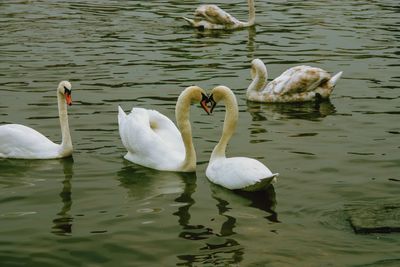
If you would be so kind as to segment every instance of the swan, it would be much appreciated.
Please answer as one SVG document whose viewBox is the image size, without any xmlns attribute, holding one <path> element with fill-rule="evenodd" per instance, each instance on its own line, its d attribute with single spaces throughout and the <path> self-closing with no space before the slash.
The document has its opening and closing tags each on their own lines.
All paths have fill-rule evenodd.
<svg viewBox="0 0 400 267">
<path fill-rule="evenodd" d="M 18 124 L 8 124 L 0 126 L 0 158 L 34 159 L 50 159 L 63 158 L 72 155 L 73 149 L 68 121 L 67 104 L 72 106 L 71 91 L 71 83 L 67 81 L 61 81 L 57 88 L 57 95 L 59 116 L 62 136 L 62 141 L 60 145 L 53 142 L 37 131 L 29 127 Z"/>
<path fill-rule="evenodd" d="M 234 29 L 253 26 L 255 22 L 255 13 L 254 0 L 248 0 L 249 13 L 249 17 L 247 22 L 243 22 L 237 19 L 225 11 L 220 8 L 216 5 L 202 5 L 197 8 L 194 13 L 195 17 L 194 19 L 183 17 L 190 25 L 197 28 L 206 29 Z"/>
<path fill-rule="evenodd" d="M 225 154 L 227 145 L 234 132 L 235 131 L 238 119 L 238 107 L 235 95 L 233 93 L 227 86 L 216 86 L 211 92 L 209 100 L 212 104 L 210 111 L 211 114 L 215 106 L 220 101 L 224 101 L 226 111 L 222 134 L 222 135 L 218 143 L 213 150 L 206 171 L 206 175 L 210 181 L 223 187 L 233 190 L 238 189 L 246 191 L 256 191 L 265 189 L 271 182 L 275 182 L 278 173 L 272 173 L 264 164 L 257 160 L 246 157 L 236 157 L 226 158 Z"/>
<path fill-rule="evenodd" d="M 260 59 L 255 59 L 252 61 L 251 74 L 253 80 L 247 89 L 246 95 L 248 100 L 258 102 L 296 102 L 311 101 L 317 99 L 324 99 L 329 98 L 330 95 L 343 72 L 341 71 L 332 77 L 329 73 L 322 69 L 303 65 L 290 68 L 272 81 L 268 83 L 268 75 L 266 67 Z"/>
<path fill-rule="evenodd" d="M 119 105 L 118 110 L 118 121 L 121 140 L 128 153 L 123 157 L 129 161 L 150 168 L 163 171 L 188 172 L 194 172 L 196 167 L 196 155 L 192 140 L 192 133 L 189 118 L 190 107 L 192 102 L 199 101 L 203 109 L 209 114 L 207 105 L 208 99 L 206 92 L 201 88 L 197 86 L 189 86 L 179 96 L 176 104 L 175 111 L 176 120 L 178 129 L 170 119 L 157 111 L 141 108 L 133 108 L 128 116 Z"/>
</svg>

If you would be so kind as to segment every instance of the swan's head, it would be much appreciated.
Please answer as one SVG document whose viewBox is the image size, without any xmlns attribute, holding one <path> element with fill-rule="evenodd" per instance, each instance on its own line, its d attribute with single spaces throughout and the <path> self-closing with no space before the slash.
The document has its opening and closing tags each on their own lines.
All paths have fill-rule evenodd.
<svg viewBox="0 0 400 267">
<path fill-rule="evenodd" d="M 205 91 L 205 90 L 197 86 L 191 86 L 187 88 L 180 94 L 178 101 L 178 103 L 186 101 L 183 99 L 186 99 L 192 103 L 199 102 L 201 107 L 205 110 L 207 114 L 210 114 L 209 109 L 207 104 L 210 102 L 206 92 Z"/>
<path fill-rule="evenodd" d="M 212 90 L 209 97 L 208 98 L 208 102 L 211 103 L 210 113 L 212 113 L 218 102 L 228 97 L 229 98 L 233 100 L 231 101 L 236 101 L 236 98 L 233 93 L 231 89 L 225 86 L 218 86 L 213 89 Z"/>
<path fill-rule="evenodd" d="M 253 80 L 256 77 L 257 73 L 265 73 L 267 72 L 266 68 L 264 64 L 260 59 L 256 58 L 257 59 L 253 59 L 251 63 L 251 76 Z"/>
<path fill-rule="evenodd" d="M 59 84 L 58 88 L 58 92 L 65 97 L 66 101 L 66 102 L 68 105 L 72 105 L 71 91 L 72 89 L 71 83 L 67 81 L 61 81 Z"/>
</svg>

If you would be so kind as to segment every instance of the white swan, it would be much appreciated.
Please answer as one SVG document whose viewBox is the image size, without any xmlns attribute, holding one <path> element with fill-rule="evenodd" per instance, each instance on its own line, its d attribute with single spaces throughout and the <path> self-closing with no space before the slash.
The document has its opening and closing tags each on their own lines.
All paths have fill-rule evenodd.
<svg viewBox="0 0 400 267">
<path fill-rule="evenodd" d="M 195 17 L 194 19 L 190 19 L 183 17 L 190 25 L 197 28 L 206 29 L 234 29 L 252 26 L 255 22 L 255 13 L 254 0 L 248 0 L 249 13 L 249 17 L 247 22 L 243 22 L 237 19 L 222 9 L 215 5 L 202 5 L 197 8 L 194 13 Z"/>
<path fill-rule="evenodd" d="M 195 171 L 196 165 L 196 155 L 192 140 L 192 133 L 189 118 L 191 102 L 198 101 L 206 112 L 209 113 L 207 105 L 208 99 L 204 90 L 196 86 L 192 86 L 185 89 L 178 98 L 175 109 L 176 120 L 178 129 L 170 119 L 157 111 L 140 108 L 133 108 L 129 115 L 125 114 L 121 107 L 118 107 L 119 111 L 118 118 L 120 136 L 124 146 L 128 151 L 124 158 L 134 163 L 150 168 L 165 171 L 190 172 Z"/>
<path fill-rule="evenodd" d="M 252 61 L 251 74 L 253 80 L 247 89 L 246 95 L 248 100 L 259 102 L 296 102 L 311 101 L 320 98 L 325 99 L 329 97 L 335 86 L 342 74 L 342 71 L 332 77 L 329 73 L 322 69 L 303 65 L 290 68 L 284 72 L 279 77 L 268 83 L 268 75 L 266 67 L 260 59 L 255 59 Z"/>
<path fill-rule="evenodd" d="M 275 181 L 279 173 L 273 173 L 263 164 L 259 161 L 251 158 L 243 157 L 238 157 L 226 158 L 225 153 L 227 145 L 234 132 L 235 131 L 238 119 L 238 107 L 235 96 L 231 90 L 225 86 L 218 86 L 213 89 L 209 98 L 212 103 L 212 106 L 210 112 L 212 112 L 217 102 L 222 101 L 224 102 L 226 111 L 222 134 L 218 144 L 214 148 L 206 171 L 206 175 L 211 182 L 232 190 L 239 189 L 247 191 L 257 191 L 266 188 L 270 183 Z"/>
<path fill-rule="evenodd" d="M 40 133 L 29 127 L 18 124 L 8 124 L 0 126 L 0 158 L 38 159 L 50 159 L 67 157 L 72 154 L 73 150 L 68 121 L 67 106 L 72 104 L 71 95 L 71 84 L 67 81 L 61 81 L 58 86 L 57 91 L 58 108 L 62 137 L 62 141 L 60 145 L 56 144 Z"/>
</svg>

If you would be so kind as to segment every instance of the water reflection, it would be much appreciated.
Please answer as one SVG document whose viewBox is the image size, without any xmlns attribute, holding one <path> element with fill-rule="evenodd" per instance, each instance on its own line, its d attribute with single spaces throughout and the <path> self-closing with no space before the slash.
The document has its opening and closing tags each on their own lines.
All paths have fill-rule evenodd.
<svg viewBox="0 0 400 267">
<path fill-rule="evenodd" d="M 275 210 L 277 204 L 275 191 L 273 185 L 270 185 L 269 187 L 264 190 L 260 191 L 252 192 L 241 191 L 235 192 L 238 194 L 251 201 L 250 205 L 248 206 L 257 208 L 266 212 L 270 214 L 263 217 L 272 222 L 279 222 L 277 213 Z"/>
<path fill-rule="evenodd" d="M 195 202 L 192 196 L 196 188 L 195 184 L 187 181 L 184 192 L 174 201 L 187 204 L 180 207 L 174 215 L 179 217 L 179 224 L 183 227 L 179 237 L 184 239 L 197 241 L 204 240 L 205 245 L 200 248 L 198 253 L 192 254 L 179 255 L 178 258 L 184 262 L 176 265 L 191 266 L 196 263 L 226 266 L 230 264 L 238 264 L 243 260 L 244 254 L 244 247 L 234 238 L 236 223 L 238 219 L 233 212 L 235 203 L 242 204 L 244 199 L 249 201 L 249 206 L 259 209 L 268 213 L 265 217 L 269 222 L 279 222 L 275 211 L 276 203 L 276 197 L 274 189 L 272 185 L 265 190 L 257 192 L 231 191 L 216 185 L 211 184 L 212 192 L 212 196 L 217 202 L 216 206 L 218 210 L 218 214 L 226 218 L 221 225 L 219 231 L 215 232 L 212 228 L 207 227 L 203 225 L 190 224 L 190 216 L 189 209 Z"/>
<path fill-rule="evenodd" d="M 126 161 L 124 161 L 124 166 L 117 174 L 122 185 L 130 191 L 128 193 L 130 197 L 141 199 L 146 199 L 165 194 L 175 194 L 183 192 L 187 186 L 185 182 L 188 179 L 195 183 L 196 177 L 195 173 L 191 173 L 169 172 L 159 171 L 139 166 Z"/>
<path fill-rule="evenodd" d="M 182 173 L 182 178 L 184 182 L 184 189 L 182 193 L 179 197 L 175 199 L 175 202 L 181 204 L 178 209 L 173 215 L 178 216 L 179 225 L 183 226 L 184 230 L 188 226 L 191 217 L 189 211 L 190 208 L 195 202 L 192 196 L 196 189 L 196 175 L 193 173 Z M 196 236 L 189 235 L 191 234 L 185 232 L 187 231 L 182 231 L 178 236 L 187 239 L 197 239 Z"/>
<path fill-rule="evenodd" d="M 242 260 L 243 249 L 236 240 L 229 236 L 233 235 L 236 219 L 231 216 L 226 216 L 227 220 L 222 224 L 219 232 L 214 232 L 214 230 L 204 225 L 196 224 L 191 224 L 191 218 L 190 209 L 195 203 L 193 196 L 197 187 L 196 182 L 197 178 L 196 173 L 164 172 L 149 169 L 127 163 L 118 173 L 121 182 L 124 187 L 129 189 L 129 196 L 140 199 L 149 199 L 164 194 L 179 194 L 173 201 L 177 204 L 177 210 L 172 214 L 178 218 L 178 224 L 182 227 L 177 237 L 191 241 L 204 242 L 198 253 L 179 255 L 176 257 L 181 261 L 176 265 L 191 266 L 197 263 L 219 265 L 223 265 L 237 263 Z M 222 215 L 226 212 L 229 203 L 219 200 L 218 206 L 219 214 Z"/>
<path fill-rule="evenodd" d="M 194 29 L 195 33 L 193 35 L 194 38 L 200 39 L 207 38 L 211 38 L 213 41 L 207 41 L 207 46 L 211 44 L 217 45 L 223 42 L 229 43 L 236 42 L 240 44 L 246 45 L 246 49 L 243 51 L 246 51 L 248 60 L 251 61 L 255 57 L 256 43 L 255 38 L 257 33 L 255 25 L 252 27 L 243 28 L 232 30 L 204 30 Z M 238 31 L 242 32 L 247 31 L 247 41 L 245 41 L 244 36 L 239 37 L 239 39 L 236 39 L 234 34 Z M 237 50 L 242 50 L 242 48 L 238 48 L 231 51 L 235 53 L 235 55 L 240 56 L 237 54 Z M 194 28 L 189 27 L 192 31 Z M 195 55 L 191 54 L 190 56 L 192 57 Z M 223 70 L 226 66 L 222 66 Z"/>
<path fill-rule="evenodd" d="M 61 191 L 59 195 L 61 198 L 63 205 L 61 209 L 57 214 L 57 217 L 53 221 L 53 226 L 51 232 L 57 235 L 68 235 L 72 233 L 72 225 L 73 217 L 69 213 L 71 209 L 72 204 L 71 189 L 72 185 L 71 184 L 71 180 L 73 176 L 73 164 L 74 162 L 72 157 L 64 159 L 60 160 L 63 166 L 63 170 L 65 178 L 62 182 L 63 186 Z"/>
<path fill-rule="evenodd" d="M 218 38 L 220 37 L 229 35 L 237 33 L 237 32 L 248 31 L 249 36 L 249 40 L 251 35 L 253 38 L 256 32 L 256 28 L 255 25 L 254 25 L 250 27 L 233 29 L 213 30 L 209 29 L 197 28 L 193 28 L 193 27 L 186 24 L 185 23 L 182 27 L 185 29 L 190 30 L 195 32 L 195 36 L 199 38 L 208 37 Z"/>
<path fill-rule="evenodd" d="M 275 190 L 273 185 L 268 186 L 266 189 L 260 191 L 254 192 L 248 192 L 241 190 L 236 190 L 232 191 L 224 188 L 217 185 L 212 185 L 213 197 L 220 203 L 226 203 L 223 209 L 219 208 L 220 214 L 225 214 L 224 216 L 228 216 L 225 213 L 226 212 L 233 208 L 228 208 L 229 203 L 243 203 L 243 200 L 247 200 L 249 207 L 253 207 L 263 211 L 269 215 L 264 216 L 267 220 L 274 223 L 279 222 L 278 215 L 275 210 L 277 203 Z"/>
<path fill-rule="evenodd" d="M 11 187 L 24 185 L 29 186 L 33 186 L 37 182 L 37 178 L 33 178 L 32 175 L 33 172 L 44 172 L 53 171 L 58 168 L 59 168 L 61 159 L 57 160 L 52 159 L 50 160 L 38 160 L 16 159 L 9 159 L 5 158 L 0 160 L 0 187 Z"/>
<path fill-rule="evenodd" d="M 253 25 L 253 27 L 249 27 L 247 28 L 248 32 L 248 35 L 247 50 L 249 52 L 248 57 L 249 59 L 253 59 L 255 56 L 254 54 L 255 50 L 255 45 L 256 29 Z"/>
<path fill-rule="evenodd" d="M 184 192 L 174 200 L 179 203 L 185 203 L 186 205 L 180 207 L 177 212 L 173 213 L 179 218 L 178 222 L 183 227 L 178 237 L 188 240 L 195 240 L 193 241 L 205 240 L 205 245 L 199 249 L 199 253 L 180 255 L 177 256 L 182 262 L 176 265 L 183 266 L 191 266 L 196 263 L 218 265 L 225 265 L 238 263 L 242 261 L 244 252 L 243 249 L 235 239 L 230 236 L 235 233 L 233 230 L 236 223 L 236 218 L 223 214 L 229 209 L 228 206 L 230 204 L 222 199 L 216 198 L 218 202 L 217 206 L 219 215 L 225 216 L 227 219 L 221 226 L 220 232 L 215 233 L 211 228 L 201 225 L 190 224 L 190 216 L 189 209 L 195 202 L 191 195 L 195 192 L 196 186 L 194 182 L 186 179 Z"/>
<path fill-rule="evenodd" d="M 283 119 L 302 119 L 306 120 L 317 121 L 336 112 L 335 106 L 328 100 L 317 102 L 289 103 L 256 103 L 258 102 L 247 101 L 247 110 L 251 115 L 253 121 L 262 121 L 269 120 L 266 118 Z"/>
</svg>

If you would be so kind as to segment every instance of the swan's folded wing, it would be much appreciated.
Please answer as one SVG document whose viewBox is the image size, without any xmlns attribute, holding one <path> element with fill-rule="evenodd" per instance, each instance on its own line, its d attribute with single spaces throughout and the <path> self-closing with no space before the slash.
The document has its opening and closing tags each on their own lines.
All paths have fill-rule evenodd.
<svg viewBox="0 0 400 267">
<path fill-rule="evenodd" d="M 133 158 L 134 156 L 136 162 L 140 161 L 144 166 L 161 165 L 156 163 L 158 162 L 167 161 L 169 157 L 177 158 L 177 153 L 183 160 L 184 154 L 180 155 L 176 148 L 180 148 L 184 145 L 177 143 L 173 143 L 174 138 L 168 136 L 165 129 L 161 125 L 166 122 L 159 120 L 154 121 L 155 111 L 151 111 L 139 108 L 135 108 L 126 118 L 123 124 L 120 125 L 120 134 L 122 142 Z M 155 130 L 152 128 L 158 128 L 159 126 L 162 130 Z M 161 135 L 157 132 L 162 131 Z M 180 135 L 179 130 L 176 134 Z M 172 136 L 175 134 L 168 134 Z M 175 139 L 179 139 L 176 136 Z"/>
<path fill-rule="evenodd" d="M 182 137 L 180 132 L 173 122 L 169 118 L 155 110 L 148 110 L 149 119 L 151 128 L 155 134 L 159 136 L 165 143 L 173 149 L 181 153 L 185 153 Z"/>
<path fill-rule="evenodd" d="M 215 5 L 203 5 L 201 6 L 200 6 L 196 9 L 195 14 L 196 20 L 203 18 L 207 21 L 213 24 L 229 25 L 233 25 L 238 23 L 238 20 L 217 6 Z"/>
<path fill-rule="evenodd" d="M 29 127 L 23 125 L 17 124 L 9 124 L 0 126 L 0 154 L 2 157 L 17 158 L 37 158 L 46 157 L 46 153 L 53 151 L 56 152 L 60 146 L 54 143 L 42 134 L 35 130 Z"/>
<path fill-rule="evenodd" d="M 330 75 L 325 71 L 321 69 L 307 66 L 296 66 L 285 71 L 278 77 L 269 83 L 267 87 L 271 87 L 271 91 L 275 94 L 281 95 L 290 94 L 297 94 L 314 90 L 320 85 L 330 79 Z"/>
</svg>

